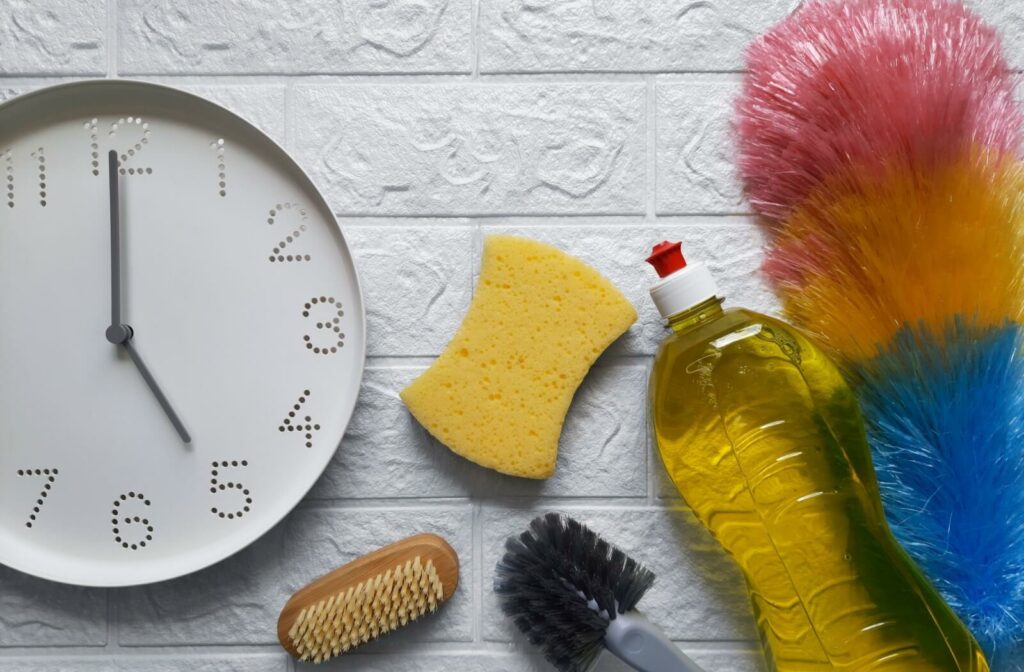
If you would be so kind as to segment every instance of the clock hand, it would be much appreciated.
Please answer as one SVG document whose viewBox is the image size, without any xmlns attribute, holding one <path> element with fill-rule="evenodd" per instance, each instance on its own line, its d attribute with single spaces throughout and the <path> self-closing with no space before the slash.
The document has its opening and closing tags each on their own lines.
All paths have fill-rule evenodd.
<svg viewBox="0 0 1024 672">
<path fill-rule="evenodd" d="M 183 442 L 187 444 L 191 442 L 191 437 L 178 416 L 141 358 L 132 341 L 134 333 L 132 327 L 121 322 L 121 310 L 120 245 L 120 199 L 118 177 L 118 163 L 116 151 L 110 150 L 108 157 L 110 204 L 111 291 L 111 323 L 106 332 L 106 338 L 110 343 L 124 347 Z"/>
<path fill-rule="evenodd" d="M 122 326 L 121 316 L 121 289 L 120 266 L 120 203 L 118 172 L 118 161 L 116 151 L 110 150 L 108 157 L 110 208 L 111 290 L 111 330 Z"/>
<path fill-rule="evenodd" d="M 187 444 L 191 442 L 191 437 L 181 421 L 138 353 L 132 341 L 132 334 L 129 327 L 129 336 L 121 344 L 126 350 L 145 381 L 155 396 L 183 442 Z"/>
</svg>

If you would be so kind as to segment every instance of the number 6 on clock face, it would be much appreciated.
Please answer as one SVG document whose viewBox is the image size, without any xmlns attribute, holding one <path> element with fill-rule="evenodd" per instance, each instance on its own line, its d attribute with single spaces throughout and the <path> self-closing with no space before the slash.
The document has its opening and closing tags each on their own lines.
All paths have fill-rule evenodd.
<svg viewBox="0 0 1024 672">
<path fill-rule="evenodd" d="M 126 81 L 97 81 L 55 86 L 0 105 L 0 344 L 0 427 L 5 428 L 0 460 L 0 563 L 57 581 L 100 586 L 130 585 L 166 579 L 207 566 L 241 549 L 279 521 L 309 490 L 338 447 L 356 401 L 365 355 L 364 308 L 354 265 L 339 224 L 299 165 L 257 129 L 211 102 L 169 88 Z M 54 310 L 56 320 L 39 322 L 41 306 Z M 189 433 L 176 431 L 171 412 Z"/>
</svg>

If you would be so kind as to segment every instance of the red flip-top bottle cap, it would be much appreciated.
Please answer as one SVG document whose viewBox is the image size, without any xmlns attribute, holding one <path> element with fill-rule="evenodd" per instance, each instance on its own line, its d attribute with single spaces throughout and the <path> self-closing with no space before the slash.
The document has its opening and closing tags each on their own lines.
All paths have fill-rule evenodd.
<svg viewBox="0 0 1024 672">
<path fill-rule="evenodd" d="M 660 278 L 664 278 L 686 267 L 687 263 L 682 253 L 681 246 L 681 242 L 672 243 L 667 241 L 664 241 L 654 247 L 651 255 L 645 260 L 654 267 Z"/>
<path fill-rule="evenodd" d="M 681 251 L 681 243 L 665 241 L 655 246 L 651 255 L 646 261 L 652 265 L 661 279 L 651 287 L 651 296 L 660 313 L 666 318 L 680 313 L 710 299 L 720 296 L 712 275 L 704 264 L 698 261 L 688 265 Z"/>
</svg>

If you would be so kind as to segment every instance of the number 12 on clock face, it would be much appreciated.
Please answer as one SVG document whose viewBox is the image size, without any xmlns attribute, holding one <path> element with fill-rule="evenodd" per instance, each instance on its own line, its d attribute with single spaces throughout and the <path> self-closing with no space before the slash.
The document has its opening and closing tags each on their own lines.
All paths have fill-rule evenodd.
<svg viewBox="0 0 1024 672">
<path fill-rule="evenodd" d="M 47 578 L 89 585 L 127 585 L 166 579 L 206 566 L 242 548 L 279 521 L 309 489 L 337 449 L 355 404 L 364 361 L 364 308 L 354 265 L 340 227 L 316 187 L 286 152 L 248 123 L 205 100 L 162 86 L 107 80 L 58 86 L 0 105 L 0 281 L 0 437 L 0 562 Z"/>
</svg>

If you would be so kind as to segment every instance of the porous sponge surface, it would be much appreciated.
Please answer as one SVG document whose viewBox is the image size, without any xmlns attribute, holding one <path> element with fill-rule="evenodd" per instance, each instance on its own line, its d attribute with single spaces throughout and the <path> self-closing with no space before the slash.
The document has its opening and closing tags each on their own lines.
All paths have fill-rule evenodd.
<svg viewBox="0 0 1024 672">
<path fill-rule="evenodd" d="M 637 319 L 635 309 L 615 286 L 591 267 L 553 247 L 536 241 L 512 236 L 490 236 L 485 239 L 481 271 L 470 308 L 454 338 L 433 365 L 400 394 L 413 416 L 431 433 L 454 452 L 485 467 L 516 476 L 540 479 L 553 475 L 562 426 L 573 395 L 597 357 Z"/>
</svg>

